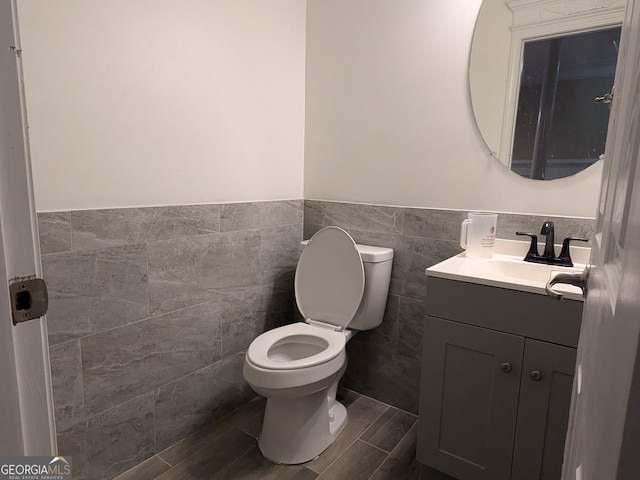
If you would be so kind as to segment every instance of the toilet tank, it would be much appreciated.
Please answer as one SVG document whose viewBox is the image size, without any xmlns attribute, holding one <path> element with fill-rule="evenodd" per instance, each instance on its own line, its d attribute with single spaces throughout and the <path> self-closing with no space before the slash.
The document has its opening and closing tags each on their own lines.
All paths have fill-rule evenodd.
<svg viewBox="0 0 640 480">
<path fill-rule="evenodd" d="M 394 251 L 390 248 L 356 244 L 364 263 L 365 283 L 363 297 L 358 310 L 352 321 L 348 325 L 348 329 L 361 330 L 369 330 L 377 327 L 382 323 L 388 295 Z"/>
</svg>

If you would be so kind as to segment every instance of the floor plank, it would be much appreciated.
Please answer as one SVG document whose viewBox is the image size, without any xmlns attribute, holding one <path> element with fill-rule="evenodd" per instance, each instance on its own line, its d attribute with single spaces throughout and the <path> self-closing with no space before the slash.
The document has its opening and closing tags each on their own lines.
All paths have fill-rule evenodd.
<svg viewBox="0 0 640 480">
<path fill-rule="evenodd" d="M 232 426 L 257 439 L 261 433 L 266 402 L 266 398 L 259 397 L 259 398 L 251 402 L 247 406 L 247 408 L 243 408 L 237 411 L 235 415 L 231 414 L 228 421 Z"/>
<path fill-rule="evenodd" d="M 317 458 L 305 464 L 306 467 L 320 474 L 332 463 L 372 424 L 387 410 L 388 406 L 364 396 L 361 396 L 352 403 L 347 408 L 348 415 L 347 424 L 332 444 Z"/>
<path fill-rule="evenodd" d="M 421 466 L 417 461 L 415 457 L 416 453 L 417 433 L 417 424 L 416 422 L 396 446 L 380 467 L 371 478 L 371 480 L 395 480 L 399 479 L 408 480 L 419 480 L 421 476 Z"/>
<path fill-rule="evenodd" d="M 334 442 L 317 458 L 303 465 L 279 465 L 266 460 L 259 451 L 257 440 L 261 428 L 266 399 L 257 398 L 235 411 L 119 476 L 115 480 L 367 480 L 420 480 L 421 466 L 415 459 L 417 436 L 417 417 L 408 413 L 348 390 L 340 389 L 338 399 L 347 407 L 348 415 L 347 425 Z"/>
<path fill-rule="evenodd" d="M 417 416 L 394 408 L 390 407 L 388 411 L 382 416 L 370 427 L 364 432 L 360 439 L 387 452 L 391 452 L 398 443 L 417 421 Z"/>
<path fill-rule="evenodd" d="M 232 428 L 216 438 L 199 450 L 160 476 L 157 480 L 208 480 L 220 471 L 253 447 L 255 446 L 255 439 L 236 429 Z"/>
<path fill-rule="evenodd" d="M 332 464 L 318 477 L 318 480 L 368 480 L 383 462 L 388 455 L 379 449 L 359 440 L 357 440 Z"/>
<path fill-rule="evenodd" d="M 171 468 L 171 466 L 157 456 L 153 456 L 138 465 L 116 477 L 114 480 L 153 480 Z"/>
<path fill-rule="evenodd" d="M 264 411 L 264 398 L 258 397 L 218 420 L 203 429 L 196 432 L 163 451 L 158 454 L 161 458 L 173 466 L 181 462 L 194 453 L 213 441 L 218 437 L 226 433 L 232 428 L 236 426 L 242 427 L 244 424 L 247 428 L 239 428 L 255 438 L 257 435 L 251 435 L 248 430 L 250 420 L 257 415 L 262 416 Z"/>
<path fill-rule="evenodd" d="M 281 465 L 273 463 L 263 457 L 256 445 L 241 456 L 232 462 L 226 467 L 210 477 L 213 480 L 228 480 L 232 479 L 255 480 L 314 480 L 318 475 L 302 466 L 294 465 Z"/>
</svg>

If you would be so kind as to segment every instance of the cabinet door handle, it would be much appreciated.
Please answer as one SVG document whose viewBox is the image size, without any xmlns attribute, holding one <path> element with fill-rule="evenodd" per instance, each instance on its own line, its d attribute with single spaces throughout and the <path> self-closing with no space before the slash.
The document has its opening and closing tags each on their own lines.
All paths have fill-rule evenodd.
<svg viewBox="0 0 640 480">
<path fill-rule="evenodd" d="M 537 382 L 541 380 L 542 378 L 542 373 L 539 371 L 535 370 L 530 372 L 530 376 L 532 380 Z"/>
<path fill-rule="evenodd" d="M 505 373 L 510 373 L 512 370 L 512 366 L 510 363 L 506 362 L 505 362 L 500 365 L 500 367 L 501 371 Z"/>
</svg>

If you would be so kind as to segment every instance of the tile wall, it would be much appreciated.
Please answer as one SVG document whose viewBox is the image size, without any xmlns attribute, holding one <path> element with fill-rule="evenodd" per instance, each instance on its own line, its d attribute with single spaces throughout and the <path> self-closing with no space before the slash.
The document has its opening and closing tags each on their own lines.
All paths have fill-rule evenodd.
<svg viewBox="0 0 640 480">
<path fill-rule="evenodd" d="M 50 309 L 47 316 L 59 451 L 73 458 L 75 479 L 108 479 L 121 473 L 241 405 L 255 395 L 242 379 L 243 352 L 258 333 L 293 320 L 293 277 L 302 238 L 303 200 L 289 201 L 56 212 L 38 214 L 44 276 L 49 285 Z"/>
<path fill-rule="evenodd" d="M 49 335 L 57 430 L 60 452 L 73 455 L 75 478 L 91 480 L 114 477 L 239 406 L 254 396 L 242 378 L 243 351 L 260 332 L 294 320 L 293 276 L 299 253 L 299 242 L 328 224 L 343 227 L 360 243 L 392 247 L 396 251 L 384 324 L 374 330 L 357 334 L 348 344 L 349 364 L 343 383 L 346 387 L 414 414 L 418 408 L 422 327 L 426 286 L 425 268 L 458 253 L 459 225 L 467 212 L 304 200 L 291 201 L 139 208 L 44 213 L 38 214 L 44 274 L 50 289 Z M 515 230 L 538 231 L 545 218 L 555 221 L 558 240 L 570 234 L 592 236 L 593 220 L 505 214 L 499 214 L 498 237 L 513 238 Z"/>
<path fill-rule="evenodd" d="M 423 316 L 426 293 L 426 279 L 424 272 L 426 268 L 460 252 L 459 241 L 460 223 L 467 216 L 464 211 L 424 209 L 304 200 L 304 237 L 308 238 L 323 226 L 333 225 L 341 227 L 348 231 L 358 243 L 389 247 L 395 251 L 390 290 L 384 321 L 377 329 L 358 333 L 347 345 L 349 363 L 343 382 L 345 387 L 412 413 L 418 413 L 418 408 Z M 545 219 L 555 222 L 557 241 L 569 235 L 592 237 L 594 221 L 590 219 L 546 217 L 531 215 L 499 214 L 497 232 L 499 238 L 515 239 L 515 230 L 537 233 Z"/>
</svg>

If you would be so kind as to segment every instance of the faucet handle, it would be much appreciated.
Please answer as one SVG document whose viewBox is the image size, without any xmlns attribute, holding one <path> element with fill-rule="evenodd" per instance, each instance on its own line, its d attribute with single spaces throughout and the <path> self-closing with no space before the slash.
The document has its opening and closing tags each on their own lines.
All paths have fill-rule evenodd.
<svg viewBox="0 0 640 480">
<path fill-rule="evenodd" d="M 529 250 L 525 256 L 524 261 L 533 261 L 533 258 L 539 256 L 538 251 L 538 244 L 537 235 L 535 234 L 523 232 L 516 232 L 516 235 L 521 236 L 529 236 L 531 239 Z"/>
<path fill-rule="evenodd" d="M 584 237 L 577 237 L 569 236 L 564 239 L 561 252 L 559 256 L 558 255 L 558 260 L 562 262 L 562 265 L 569 266 L 569 267 L 574 266 L 570 254 L 570 242 L 575 241 L 588 242 L 590 238 Z"/>
</svg>

